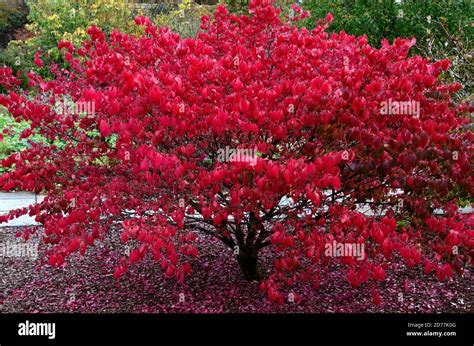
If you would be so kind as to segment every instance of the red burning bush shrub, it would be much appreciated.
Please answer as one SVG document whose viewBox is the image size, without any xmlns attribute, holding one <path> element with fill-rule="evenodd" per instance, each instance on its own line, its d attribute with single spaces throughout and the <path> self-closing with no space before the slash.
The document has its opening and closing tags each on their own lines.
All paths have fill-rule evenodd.
<svg viewBox="0 0 474 346">
<path fill-rule="evenodd" d="M 336 261 L 347 267 L 347 279 L 352 287 L 363 285 L 372 290 L 374 303 L 381 301 L 376 285 L 386 279 L 393 264 L 402 261 L 409 267 L 423 266 L 427 273 L 434 272 L 441 281 L 461 271 L 471 261 L 473 240 L 472 215 L 460 215 L 456 202 L 472 195 L 472 133 L 465 130 L 469 106 L 454 104 L 449 96 L 461 86 L 440 84 L 436 79 L 441 70 L 449 68 L 449 61 L 430 62 L 417 56 L 406 58 L 413 41 L 398 39 L 391 45 L 385 42 L 379 50 L 367 45 L 367 38 L 324 32 L 332 18 L 329 14 L 313 31 L 295 28 L 291 22 L 307 15 L 296 7 L 297 16 L 290 21 L 279 20 L 279 12 L 267 1 L 252 1 L 250 16 L 236 17 L 220 6 L 213 18 L 203 18 L 202 31 L 195 39 L 183 39 L 167 30 L 155 27 L 145 18 L 137 18 L 136 23 L 146 28 L 142 38 L 115 32 L 108 39 L 97 26 L 88 30 L 92 40 L 77 48 L 66 42 L 60 43 L 71 70 L 50 67 L 56 78 L 48 82 L 30 72 L 30 91 L 18 90 L 19 81 L 8 68 L 0 69 L 0 82 L 10 91 L 0 99 L 15 118 L 32 122 L 23 138 L 37 131 L 48 140 L 4 160 L 2 166 L 15 168 L 0 177 L 1 190 L 47 191 L 47 198 L 39 204 L 3 217 L 2 221 L 30 212 L 44 227 L 44 242 L 50 244 L 49 264 L 61 265 L 69 254 L 78 251 L 82 254 L 111 231 L 134 248 L 117 266 L 115 278 L 145 256 L 153 256 L 168 277 L 183 281 L 191 271 L 193 258 L 199 255 L 193 240 L 202 233 L 219 239 L 233 250 L 243 273 L 249 280 L 262 279 L 261 287 L 272 301 L 281 302 L 296 281 L 306 281 L 318 288 L 323 269 Z M 257 266 L 260 251 L 271 246 L 275 259 L 271 276 L 264 277 Z M 64 108 L 65 98 L 76 105 L 72 111 Z M 54 145 L 59 138 L 65 145 Z"/>
</svg>

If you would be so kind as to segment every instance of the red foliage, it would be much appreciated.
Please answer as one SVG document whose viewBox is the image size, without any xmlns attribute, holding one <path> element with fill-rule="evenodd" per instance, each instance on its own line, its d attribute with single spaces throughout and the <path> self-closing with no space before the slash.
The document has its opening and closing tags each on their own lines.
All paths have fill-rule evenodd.
<svg viewBox="0 0 474 346">
<path fill-rule="evenodd" d="M 31 129 L 23 137 L 39 131 L 47 140 L 2 161 L 2 166 L 14 168 L 0 176 L 0 189 L 8 191 L 16 189 L 47 193 L 47 199 L 28 210 L 45 228 L 44 242 L 51 244 L 49 263 L 60 266 L 69 253 L 79 250 L 82 254 L 111 231 L 132 247 L 129 258 L 123 257 L 114 274 L 117 279 L 132 264 L 150 253 L 161 266 L 166 276 L 181 281 L 191 272 L 191 260 L 199 254 L 194 244 L 198 232 L 218 238 L 234 250 L 246 278 L 258 278 L 257 261 L 260 249 L 271 245 L 275 256 L 274 270 L 260 285 L 272 301 L 282 303 L 296 281 L 304 280 L 318 288 L 322 269 L 337 261 L 347 266 L 348 282 L 353 286 L 367 285 L 372 291 L 374 304 L 381 303 L 376 283 L 385 280 L 392 264 L 403 260 L 408 267 L 420 265 L 443 280 L 462 270 L 472 260 L 473 218 L 460 216 L 455 202 L 472 194 L 472 133 L 464 129 L 470 105 L 455 105 L 449 95 L 461 86 L 441 84 L 436 78 L 449 64 L 406 55 L 414 41 L 398 39 L 391 45 L 385 42 L 379 50 L 368 45 L 366 37 L 327 33 L 323 30 L 332 20 L 331 14 L 313 31 L 295 28 L 291 20 L 280 20 L 278 11 L 269 1 L 252 1 L 249 16 L 236 16 L 219 6 L 213 18 L 204 17 L 197 39 L 183 39 L 166 29 L 154 27 L 147 18 L 137 18 L 136 24 L 145 26 L 145 34 L 139 38 L 114 31 L 108 39 L 97 26 L 88 30 L 92 40 L 77 48 L 66 42 L 61 42 L 71 66 L 68 71 L 50 67 L 56 77 L 49 82 L 30 72 L 30 90 L 22 90 L 9 68 L 0 69 L 0 81 L 9 91 L 0 100 L 16 119 L 31 121 Z M 61 113 L 53 106 L 56 99 L 68 95 L 77 104 L 94 104 L 94 112 Z M 326 252 L 328 244 L 363 245 L 363 257 Z M 218 158 L 224 148 L 248 150 L 240 160 Z M 414 108 L 382 111 L 384 102 L 402 105 L 414 104 Z M 28 209 L 12 212 L 8 219 L 27 213 Z M 299 18 L 307 15 L 297 8 Z"/>
</svg>

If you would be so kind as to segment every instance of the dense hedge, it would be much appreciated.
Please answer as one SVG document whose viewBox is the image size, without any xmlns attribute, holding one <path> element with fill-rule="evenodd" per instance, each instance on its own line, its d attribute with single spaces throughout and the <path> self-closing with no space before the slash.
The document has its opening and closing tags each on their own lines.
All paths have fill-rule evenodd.
<svg viewBox="0 0 474 346">
<path fill-rule="evenodd" d="M 328 30 L 334 32 L 346 31 L 348 33 L 358 35 L 366 34 L 370 44 L 379 48 L 382 38 L 392 41 L 397 37 L 417 37 L 417 43 L 411 50 L 411 54 L 417 53 L 435 60 L 447 58 L 451 59 L 451 67 L 439 77 L 448 82 L 460 82 L 465 88 L 458 93 L 458 98 L 468 98 L 473 93 L 472 76 L 474 72 L 472 60 L 474 26 L 469 23 L 473 13 L 473 6 L 469 0 L 451 1 L 447 7 L 445 1 L 405 1 L 398 3 L 392 1 L 304 0 L 303 6 L 312 13 L 307 20 L 298 24 L 313 28 L 319 19 L 325 17 L 330 11 L 335 17 Z M 7 49 L 0 51 L 0 65 L 3 61 L 16 72 L 21 70 L 25 76 L 28 70 L 35 70 L 46 77 L 46 71 L 40 69 L 33 63 L 35 54 L 41 49 L 45 62 L 53 60 L 60 62 L 65 68 L 69 66 L 63 62 L 57 44 L 63 38 L 77 44 L 83 42 L 88 36 L 86 32 L 87 27 L 94 24 L 104 29 L 108 35 L 114 27 L 124 32 L 131 33 L 136 29 L 136 25 L 130 25 L 134 16 L 145 12 L 144 8 L 136 7 L 134 1 L 126 0 L 39 0 L 29 3 L 30 14 L 28 28 L 34 36 L 25 40 L 15 40 L 10 42 Z M 152 10 L 147 13 L 155 24 L 168 27 L 182 36 L 194 36 L 199 28 L 201 16 L 212 12 L 213 6 L 200 5 L 216 2 L 186 0 L 179 2 L 169 0 L 167 5 L 150 0 Z M 26 19 L 26 13 L 21 7 L 8 2 L 0 2 L 0 48 L 3 40 L 11 39 L 12 29 L 23 25 Z M 24 148 L 24 144 L 17 142 L 18 135 L 14 135 L 0 145 L 0 159 L 11 152 Z M 248 13 L 248 0 L 225 0 L 228 8 L 237 13 Z M 276 4 L 282 8 L 282 16 L 291 15 L 291 0 L 276 0 Z M 9 128 L 11 124 L 11 116 L 0 110 L 0 124 L 2 128 Z M 13 133 L 20 131 L 25 125 L 13 125 Z"/>
</svg>

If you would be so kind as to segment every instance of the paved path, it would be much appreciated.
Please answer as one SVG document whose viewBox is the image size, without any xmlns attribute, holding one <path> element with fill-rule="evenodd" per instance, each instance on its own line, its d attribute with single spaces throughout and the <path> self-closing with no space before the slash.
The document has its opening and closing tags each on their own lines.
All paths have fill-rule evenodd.
<svg viewBox="0 0 474 346">
<path fill-rule="evenodd" d="M 0 192 L 0 215 L 6 214 L 10 210 L 26 207 L 41 201 L 45 197 L 26 192 L 14 192 L 10 193 Z M 27 215 L 25 215 L 5 223 L 0 224 L 0 228 L 2 227 L 17 226 L 28 226 L 37 224 L 33 218 Z"/>
<path fill-rule="evenodd" d="M 32 193 L 26 192 L 18 192 L 8 193 L 0 192 L 0 215 L 5 214 L 9 211 L 15 209 L 25 207 L 42 201 L 45 195 L 36 195 Z M 19 217 L 6 223 L 0 224 L 0 228 L 4 227 L 19 226 L 25 226 L 38 225 L 33 218 L 27 215 Z M 473 212 L 473 208 L 470 206 L 464 208 L 460 208 L 462 213 L 469 213 Z M 281 201 L 283 205 L 288 203 L 288 199 Z"/>
</svg>

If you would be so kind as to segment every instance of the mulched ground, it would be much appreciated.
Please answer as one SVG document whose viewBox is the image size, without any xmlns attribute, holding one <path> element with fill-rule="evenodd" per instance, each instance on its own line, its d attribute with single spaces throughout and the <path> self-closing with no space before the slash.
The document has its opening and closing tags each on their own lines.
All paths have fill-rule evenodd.
<svg viewBox="0 0 474 346">
<path fill-rule="evenodd" d="M 297 304 L 288 302 L 281 306 L 269 303 L 266 297 L 260 293 L 258 283 L 246 281 L 242 279 L 232 252 L 211 239 L 203 238 L 200 242 L 200 254 L 193 264 L 193 275 L 181 286 L 174 281 L 165 279 L 158 264 L 149 257 L 135 265 L 117 282 L 112 278 L 113 268 L 125 249 L 115 240 L 109 239 L 103 244 L 97 246 L 84 257 L 78 255 L 70 258 L 63 268 L 55 268 L 22 258 L 0 258 L 0 313 L 20 313 L 67 312 L 100 313 L 125 312 L 136 313 L 170 313 L 193 312 L 201 313 L 256 312 L 310 312 L 314 313 L 339 312 L 473 312 L 472 273 L 467 272 L 463 276 L 441 284 L 434 277 L 425 275 L 418 269 L 408 270 L 401 268 L 395 272 L 390 272 L 381 290 L 382 303 L 378 306 L 372 305 L 370 292 L 368 288 L 351 289 L 341 269 L 335 266 L 330 269 L 325 277 L 321 278 L 321 286 L 317 291 L 301 286 L 295 291 L 303 294 L 303 301 Z M 0 232 L 0 242 L 19 241 L 15 236 L 19 228 L 2 228 Z M 268 267 L 271 260 L 269 254 L 263 254 L 262 267 Z M 45 246 L 39 245 L 39 256 L 44 255 Z M 399 292 L 404 294 L 403 302 L 399 302 Z M 406 292 L 405 283 L 409 286 Z"/>
</svg>

